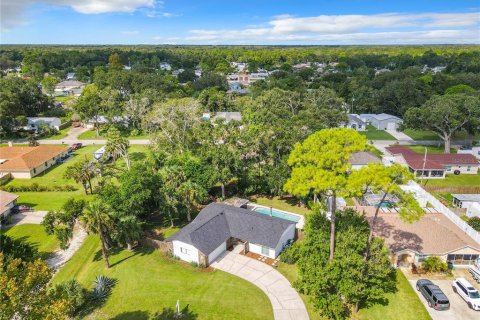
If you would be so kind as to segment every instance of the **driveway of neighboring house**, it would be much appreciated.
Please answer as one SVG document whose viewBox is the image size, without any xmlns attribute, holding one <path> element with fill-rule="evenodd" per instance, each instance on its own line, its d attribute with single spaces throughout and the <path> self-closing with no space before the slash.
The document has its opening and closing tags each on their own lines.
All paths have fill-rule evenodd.
<svg viewBox="0 0 480 320">
<path fill-rule="evenodd" d="M 21 212 L 14 214 L 10 215 L 10 219 L 11 223 L 7 225 L 8 227 L 16 225 L 25 224 L 40 224 L 43 220 L 48 211 L 29 211 L 27 212 Z"/>
<path fill-rule="evenodd" d="M 434 284 L 438 285 L 448 298 L 450 302 L 450 309 L 447 311 L 437 311 L 432 308 L 428 307 L 426 300 L 420 292 L 416 290 L 416 280 L 408 280 L 412 286 L 432 318 L 434 320 L 478 320 L 480 317 L 480 311 L 475 311 L 469 308 L 466 302 L 457 294 L 453 292 L 452 285 L 452 280 L 431 280 Z"/>
<path fill-rule="evenodd" d="M 237 249 L 232 252 L 228 251 L 218 258 L 215 262 L 211 264 L 211 267 L 218 269 L 237 276 L 251 282 L 265 292 L 272 304 L 275 320 L 307 320 L 309 317 L 305 306 L 299 294 L 291 286 L 288 280 L 276 270 L 267 264 L 239 254 Z"/>
<path fill-rule="evenodd" d="M 409 141 L 413 141 L 413 139 L 409 136 L 402 132 L 395 130 L 386 130 L 386 132 L 393 136 L 393 137 L 401 142 Z"/>
</svg>

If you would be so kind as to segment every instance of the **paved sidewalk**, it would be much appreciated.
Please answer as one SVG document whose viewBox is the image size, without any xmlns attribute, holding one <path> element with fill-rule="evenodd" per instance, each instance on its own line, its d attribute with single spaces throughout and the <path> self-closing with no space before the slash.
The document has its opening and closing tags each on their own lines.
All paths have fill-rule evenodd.
<svg viewBox="0 0 480 320">
<path fill-rule="evenodd" d="M 275 320 L 308 320 L 309 318 L 306 308 L 299 294 L 291 286 L 288 280 L 276 270 L 269 265 L 239 254 L 239 253 L 227 251 L 210 266 L 237 276 L 251 282 L 265 292 L 272 304 Z"/>
<path fill-rule="evenodd" d="M 402 132 L 395 130 L 386 130 L 386 132 L 393 136 L 396 139 L 400 141 L 413 141 L 413 139 L 409 136 Z"/>
</svg>

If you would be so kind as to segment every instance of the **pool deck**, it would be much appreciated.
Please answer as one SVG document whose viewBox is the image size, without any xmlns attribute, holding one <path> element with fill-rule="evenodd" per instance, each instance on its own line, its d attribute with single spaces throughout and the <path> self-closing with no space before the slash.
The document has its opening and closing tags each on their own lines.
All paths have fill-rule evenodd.
<svg viewBox="0 0 480 320">
<path fill-rule="evenodd" d="M 304 228 L 305 220 L 304 216 L 290 212 L 285 211 L 277 209 L 273 207 L 269 207 L 255 204 L 249 209 L 256 212 L 259 212 L 254 209 L 261 208 L 263 208 L 268 210 L 272 209 L 274 211 L 280 212 L 280 213 L 293 216 L 300 218 L 298 219 L 300 220 L 296 221 L 296 228 L 298 229 L 302 229 Z M 295 223 L 295 220 L 291 220 L 287 219 L 285 220 L 294 221 Z M 284 218 L 279 217 L 275 217 L 277 218 L 282 219 Z M 261 212 L 260 212 L 258 213 L 265 214 Z"/>
</svg>

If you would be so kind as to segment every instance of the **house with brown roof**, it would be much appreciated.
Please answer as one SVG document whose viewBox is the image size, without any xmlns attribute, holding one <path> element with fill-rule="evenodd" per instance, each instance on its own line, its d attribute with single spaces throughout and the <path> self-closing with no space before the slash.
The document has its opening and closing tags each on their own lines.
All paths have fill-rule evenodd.
<svg viewBox="0 0 480 320">
<path fill-rule="evenodd" d="M 17 198 L 19 197 L 18 195 L 7 192 L 0 190 L 0 221 L 7 217 L 11 212 L 14 207 L 15 207 Z"/>
<path fill-rule="evenodd" d="M 65 156 L 68 152 L 68 148 L 65 146 L 59 146 L 42 145 L 34 147 L 12 146 L 0 148 L 0 173 L 10 173 L 13 178 L 20 178 L 29 179 L 39 174 L 54 165 L 58 159 Z"/>
<path fill-rule="evenodd" d="M 390 147 L 386 147 L 387 152 L 393 157 L 393 162 L 401 164 L 408 167 L 410 172 L 414 173 L 416 177 L 420 179 L 425 178 L 431 179 L 436 178 L 444 178 L 448 174 L 477 174 L 480 166 L 479 162 L 473 155 L 469 154 L 420 154 L 409 148 L 404 146 L 394 146 Z"/>
<path fill-rule="evenodd" d="M 399 266 L 409 266 L 413 263 L 418 264 L 422 262 L 429 256 L 437 256 L 446 262 L 450 262 L 455 265 L 468 265 L 473 264 L 480 255 L 480 244 L 475 241 L 444 215 L 439 213 L 435 213 L 425 214 L 419 221 L 411 223 L 404 222 L 398 214 L 390 213 L 381 213 L 377 219 L 373 231 L 375 235 L 384 239 L 392 254 L 392 264 Z M 371 224 L 374 214 L 374 209 L 370 210 L 366 210 L 366 217 Z"/>
</svg>

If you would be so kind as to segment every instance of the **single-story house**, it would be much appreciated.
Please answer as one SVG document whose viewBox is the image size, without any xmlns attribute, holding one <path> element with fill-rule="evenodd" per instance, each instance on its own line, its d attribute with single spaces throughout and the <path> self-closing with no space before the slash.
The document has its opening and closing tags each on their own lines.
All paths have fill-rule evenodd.
<svg viewBox="0 0 480 320">
<path fill-rule="evenodd" d="M 403 221 L 397 213 L 379 214 L 373 231 L 375 235 L 384 239 L 392 254 L 392 264 L 407 267 L 413 263 L 418 264 L 422 262 L 429 256 L 439 256 L 443 261 L 452 263 L 455 265 L 468 265 L 473 264 L 480 255 L 480 245 L 465 233 L 443 214 L 435 213 L 424 215 L 419 221 L 412 223 L 408 223 Z M 374 210 L 366 210 L 367 218 L 371 224 L 374 214 Z"/>
<path fill-rule="evenodd" d="M 247 209 L 234 207 L 226 204 L 213 203 L 205 207 L 192 222 L 170 237 L 165 240 L 171 242 L 173 249 L 173 255 L 185 261 L 207 266 L 213 262 L 223 253 L 237 242 L 243 243 L 245 247 L 245 252 L 251 252 L 275 259 L 281 252 L 289 241 L 295 239 L 295 222 L 271 216 Z"/>
<path fill-rule="evenodd" d="M 166 62 L 161 62 L 159 66 L 160 70 L 165 70 L 170 71 L 172 68 L 170 64 Z"/>
<path fill-rule="evenodd" d="M 428 154 L 426 155 L 417 153 L 413 150 L 404 146 L 393 146 L 391 147 L 386 147 L 387 152 L 393 157 L 393 162 L 401 164 L 409 168 L 410 172 L 414 173 L 417 178 L 445 178 L 446 174 L 477 174 L 480 164 L 478 160 L 471 154 Z"/>
<path fill-rule="evenodd" d="M 397 130 L 399 126 L 403 123 L 403 120 L 393 115 L 382 113 L 380 114 L 360 114 L 360 119 L 365 122 L 373 126 L 379 130 Z"/>
<path fill-rule="evenodd" d="M 453 204 L 458 207 L 466 209 L 466 213 L 467 217 L 480 216 L 480 194 L 452 194 L 453 200 Z"/>
<path fill-rule="evenodd" d="M 68 148 L 65 146 L 40 145 L 35 147 L 20 147 L 12 146 L 0 148 L 0 173 L 10 173 L 13 178 L 20 178 L 29 179 L 39 174 L 56 164 L 57 159 L 64 157 L 68 152 Z"/>
<path fill-rule="evenodd" d="M 124 116 L 114 116 L 110 118 L 105 117 L 107 116 L 102 115 L 98 115 L 98 116 L 92 118 L 87 121 L 86 126 L 88 128 L 94 128 L 96 123 L 99 125 L 103 125 L 108 123 L 111 124 L 115 124 L 122 125 L 126 127 L 128 127 L 129 123 L 129 121 L 128 117 Z"/>
<path fill-rule="evenodd" d="M 66 79 L 67 80 L 75 80 L 76 78 L 75 73 L 73 72 L 69 72 L 68 74 L 67 72 Z"/>
<path fill-rule="evenodd" d="M 220 118 L 224 119 L 226 123 L 227 123 L 233 120 L 236 121 L 240 121 L 242 120 L 242 116 L 241 112 L 217 112 L 213 114 L 209 112 L 206 112 L 202 114 L 201 120 L 206 121 L 211 119 L 212 123 L 213 122 Z"/>
<path fill-rule="evenodd" d="M 381 159 L 371 152 L 363 151 L 361 152 L 357 152 L 352 154 L 349 160 L 353 170 L 357 170 L 369 164 L 370 163 L 382 163 Z"/>
<path fill-rule="evenodd" d="M 76 95 L 76 96 L 80 95 L 83 90 L 84 89 L 86 84 L 80 81 L 76 80 L 66 80 L 57 84 L 54 89 L 55 92 L 67 95 Z"/>
<path fill-rule="evenodd" d="M 33 130 L 38 131 L 39 127 L 43 125 L 49 125 L 47 126 L 53 129 L 60 130 L 61 123 L 61 119 L 56 117 L 27 117 L 27 125 L 26 129 L 29 130 Z"/>
<path fill-rule="evenodd" d="M 357 131 L 363 131 L 367 130 L 367 123 L 361 119 L 360 120 L 360 116 L 356 114 L 348 114 L 348 122 L 346 123 L 341 123 L 341 127 L 349 128 L 353 129 Z"/>
<path fill-rule="evenodd" d="M 0 190 L 0 221 L 7 217 L 11 212 L 11 210 L 15 207 L 17 198 L 19 197 L 18 195 L 7 192 Z"/>
</svg>

